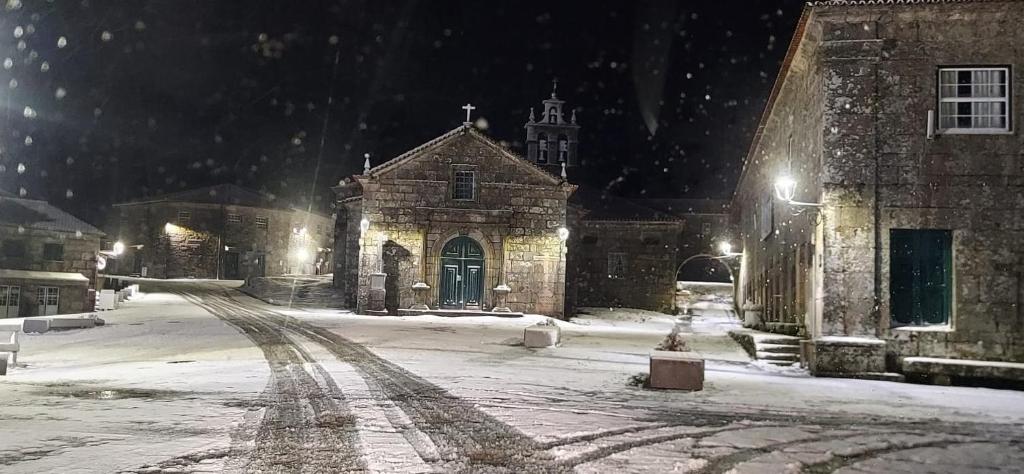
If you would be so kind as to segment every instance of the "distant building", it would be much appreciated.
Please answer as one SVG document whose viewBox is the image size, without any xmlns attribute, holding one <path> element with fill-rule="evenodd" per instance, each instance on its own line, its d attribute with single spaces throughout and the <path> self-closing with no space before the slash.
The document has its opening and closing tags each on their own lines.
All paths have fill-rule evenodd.
<svg viewBox="0 0 1024 474">
<path fill-rule="evenodd" d="M 0 318 L 75 313 L 90 310 L 93 306 L 88 297 L 88 290 L 95 287 L 98 254 L 103 233 L 98 229 L 43 201 L 20 198 L 0 192 Z"/>
<path fill-rule="evenodd" d="M 114 205 L 118 221 L 111 223 L 126 250 L 111 269 L 111 273 L 159 278 L 245 279 L 286 274 L 327 274 L 333 271 L 332 247 L 334 222 L 332 218 L 284 206 L 266 195 L 230 184 L 225 184 L 172 193 Z"/>
<path fill-rule="evenodd" d="M 801 335 L 809 339 L 804 356 L 813 374 L 874 376 L 882 372 L 926 373 L 970 377 L 998 377 L 995 364 L 972 364 L 962 360 L 1024 362 L 1024 245 L 1024 140 L 1019 130 L 1024 83 L 1016 72 L 1024 62 L 1020 24 L 1024 23 L 1024 3 L 1007 1 L 846 1 L 812 2 L 804 11 L 750 149 L 732 204 L 732 214 L 740 232 L 743 255 L 738 290 L 751 323 L 765 330 Z"/>
<path fill-rule="evenodd" d="M 616 307 L 638 308 L 671 313 L 675 310 L 676 273 L 683 254 L 685 219 L 645 206 L 645 200 L 629 200 L 582 188 L 571 199 L 574 218 L 571 226 L 573 230 L 569 244 L 570 289 L 573 306 Z"/>
</svg>

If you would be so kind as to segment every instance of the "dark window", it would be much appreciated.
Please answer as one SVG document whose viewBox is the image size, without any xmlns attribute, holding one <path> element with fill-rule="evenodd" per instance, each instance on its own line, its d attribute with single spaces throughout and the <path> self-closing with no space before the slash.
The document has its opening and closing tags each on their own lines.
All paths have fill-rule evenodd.
<svg viewBox="0 0 1024 474">
<path fill-rule="evenodd" d="M 269 221 L 267 217 L 256 217 L 255 220 L 256 228 L 261 229 L 267 229 L 269 224 Z"/>
<path fill-rule="evenodd" d="M 178 224 L 185 224 L 189 223 L 191 216 L 191 211 L 182 210 L 177 212 L 177 220 Z"/>
<path fill-rule="evenodd" d="M 585 245 L 593 245 L 597 243 L 599 239 L 595 236 L 591 235 L 586 235 L 581 238 L 581 243 Z"/>
<path fill-rule="evenodd" d="M 237 214 L 228 214 L 227 217 L 227 222 L 233 224 L 238 224 L 242 223 L 242 219 L 241 215 Z"/>
<path fill-rule="evenodd" d="M 652 246 L 659 245 L 661 240 L 656 237 L 650 236 L 645 236 L 641 238 L 644 245 Z"/>
<path fill-rule="evenodd" d="M 947 230 L 893 229 L 890 232 L 890 269 L 891 317 L 893 326 L 922 325 L 940 325 L 948 323 L 951 315 L 952 297 L 952 232 Z"/>
<path fill-rule="evenodd" d="M 44 260 L 55 261 L 63 261 L 64 257 L 64 245 L 56 243 L 45 243 L 43 247 L 43 256 Z"/>
<path fill-rule="evenodd" d="M 18 240 L 4 240 L 2 246 L 4 256 L 10 258 L 20 258 L 25 256 L 26 252 L 25 242 Z"/>
<path fill-rule="evenodd" d="M 452 192 L 452 199 L 459 200 L 473 200 L 474 198 L 475 176 L 473 171 L 456 171 L 454 174 L 454 178 Z"/>
<path fill-rule="evenodd" d="M 608 254 L 608 277 L 615 279 L 624 277 L 626 273 L 626 254 L 619 252 L 612 252 Z"/>
</svg>

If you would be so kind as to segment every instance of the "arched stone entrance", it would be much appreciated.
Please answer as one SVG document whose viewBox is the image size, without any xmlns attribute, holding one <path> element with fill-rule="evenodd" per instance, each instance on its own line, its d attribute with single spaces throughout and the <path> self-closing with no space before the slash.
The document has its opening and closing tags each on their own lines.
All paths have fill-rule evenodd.
<svg viewBox="0 0 1024 474">
<path fill-rule="evenodd" d="M 441 309 L 480 309 L 482 303 L 485 274 L 484 253 L 479 243 L 467 236 L 459 236 L 447 242 L 442 249 L 440 257 L 439 280 L 439 301 Z"/>
</svg>

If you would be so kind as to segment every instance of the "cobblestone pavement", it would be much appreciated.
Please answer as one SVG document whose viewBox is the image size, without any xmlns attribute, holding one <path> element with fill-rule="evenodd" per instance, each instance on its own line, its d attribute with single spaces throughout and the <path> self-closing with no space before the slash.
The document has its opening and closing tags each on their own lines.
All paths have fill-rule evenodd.
<svg viewBox="0 0 1024 474">
<path fill-rule="evenodd" d="M 272 372 L 271 381 L 234 436 L 231 451 L 204 455 L 226 457 L 225 470 L 245 472 L 572 472 L 603 473 L 678 472 L 709 473 L 860 473 L 927 472 L 931 473 L 1024 472 L 1024 431 L 1020 425 L 955 423 L 945 421 L 854 417 L 847 415 L 753 411 L 749 409 L 723 410 L 721 406 L 633 407 L 627 402 L 571 397 L 550 403 L 568 421 L 562 433 L 556 428 L 540 436 L 531 428 L 538 423 L 535 412 L 515 406 L 508 400 L 464 399 L 330 330 L 291 317 L 220 287 L 195 285 L 182 295 L 239 330 L 261 349 Z M 186 472 L 200 470 L 203 453 L 140 467 L 136 472 Z M 603 423 L 611 415 L 615 423 Z"/>
</svg>

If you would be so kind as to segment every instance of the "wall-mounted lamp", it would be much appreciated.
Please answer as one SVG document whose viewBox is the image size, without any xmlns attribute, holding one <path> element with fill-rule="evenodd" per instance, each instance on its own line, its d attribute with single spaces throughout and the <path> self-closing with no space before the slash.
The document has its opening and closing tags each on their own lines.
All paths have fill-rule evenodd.
<svg viewBox="0 0 1024 474">
<path fill-rule="evenodd" d="M 365 217 L 361 219 L 360 224 L 360 229 L 361 233 L 365 234 L 368 230 L 370 225 L 370 221 Z"/>
<path fill-rule="evenodd" d="M 559 237 L 560 241 L 565 242 L 569 237 L 570 232 L 567 228 L 563 227 L 559 227 L 557 231 L 558 239 Z"/>
<path fill-rule="evenodd" d="M 785 202 L 793 206 L 806 207 L 821 207 L 821 203 L 813 203 L 794 201 L 797 182 L 786 174 L 775 181 L 774 187 L 776 198 Z"/>
<path fill-rule="evenodd" d="M 112 249 L 112 253 L 114 256 L 118 256 L 123 254 L 125 250 L 125 244 L 121 241 L 116 241 L 113 245 Z"/>
<path fill-rule="evenodd" d="M 742 255 L 742 252 L 733 252 L 731 243 L 727 241 L 723 241 L 719 243 L 718 248 L 721 253 L 721 257 L 733 257 Z"/>
</svg>

